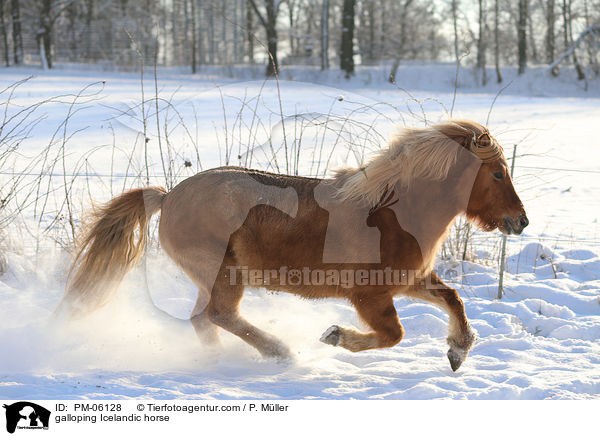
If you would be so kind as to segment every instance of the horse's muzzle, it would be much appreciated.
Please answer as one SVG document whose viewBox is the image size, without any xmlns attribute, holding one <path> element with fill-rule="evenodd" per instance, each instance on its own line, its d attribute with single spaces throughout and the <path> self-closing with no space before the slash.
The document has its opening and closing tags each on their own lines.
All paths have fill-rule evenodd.
<svg viewBox="0 0 600 436">
<path fill-rule="evenodd" d="M 524 228 L 529 225 L 529 220 L 523 212 L 515 219 L 509 216 L 508 216 L 503 219 L 504 225 L 504 230 L 506 234 L 512 234 L 519 235 L 523 232 Z"/>
</svg>

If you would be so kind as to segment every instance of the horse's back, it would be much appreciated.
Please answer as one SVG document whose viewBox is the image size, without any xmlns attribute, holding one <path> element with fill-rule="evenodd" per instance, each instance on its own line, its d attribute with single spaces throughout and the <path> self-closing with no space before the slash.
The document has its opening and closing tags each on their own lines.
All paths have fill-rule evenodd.
<svg viewBox="0 0 600 436">
<path fill-rule="evenodd" d="M 292 235 L 302 215 L 314 216 L 313 210 L 316 206 L 312 192 L 321 181 L 316 179 L 280 175 L 234 167 L 222 167 L 199 173 L 176 186 L 163 200 L 159 234 L 162 246 L 172 258 L 200 260 L 200 257 L 222 257 L 233 235 L 245 234 L 257 242 L 265 235 Z"/>
</svg>

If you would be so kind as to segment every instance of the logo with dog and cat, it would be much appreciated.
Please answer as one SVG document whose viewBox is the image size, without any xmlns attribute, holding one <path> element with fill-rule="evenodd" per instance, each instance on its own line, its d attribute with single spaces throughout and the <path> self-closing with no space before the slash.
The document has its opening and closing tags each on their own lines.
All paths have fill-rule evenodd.
<svg viewBox="0 0 600 436">
<path fill-rule="evenodd" d="M 48 430 L 50 417 L 51 412 L 45 408 L 35 403 L 25 401 L 21 401 L 8 405 L 4 405 L 6 417 L 6 429 L 10 434 L 14 433 L 16 429 L 23 430 L 21 429 L 32 430 L 41 429 Z"/>
</svg>

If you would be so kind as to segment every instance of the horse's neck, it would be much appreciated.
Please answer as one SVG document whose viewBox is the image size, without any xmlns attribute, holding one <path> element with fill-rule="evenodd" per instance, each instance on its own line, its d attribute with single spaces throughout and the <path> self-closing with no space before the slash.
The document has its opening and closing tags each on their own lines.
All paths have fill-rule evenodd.
<svg viewBox="0 0 600 436">
<path fill-rule="evenodd" d="M 398 202 L 392 207 L 403 231 L 410 233 L 418 242 L 425 263 L 432 262 L 440 245 L 446 237 L 449 228 L 454 219 L 466 209 L 465 201 L 459 187 L 450 185 L 442 181 L 420 181 L 418 185 L 414 185 L 408 188 L 396 187 Z"/>
</svg>

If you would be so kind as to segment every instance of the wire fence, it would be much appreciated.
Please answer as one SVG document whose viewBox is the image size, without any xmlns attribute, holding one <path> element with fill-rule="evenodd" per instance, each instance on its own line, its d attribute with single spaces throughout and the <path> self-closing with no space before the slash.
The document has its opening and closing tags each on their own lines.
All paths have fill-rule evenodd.
<svg viewBox="0 0 600 436">
<path fill-rule="evenodd" d="M 65 180 L 66 178 L 73 179 L 75 178 L 104 179 L 108 180 L 123 179 L 139 180 L 141 184 L 148 178 L 157 181 L 163 181 L 168 177 L 177 182 L 183 181 L 196 172 L 191 168 L 183 168 L 182 173 L 178 174 L 170 173 L 163 173 L 159 171 L 146 174 L 140 171 L 133 173 L 118 173 L 110 174 L 90 171 L 84 172 L 47 172 L 25 171 L 0 171 L 0 175 L 14 177 L 47 177 Z M 585 238 L 573 236 L 545 236 L 521 235 L 514 238 L 509 238 L 509 242 L 515 240 L 526 241 L 573 243 L 583 243 L 596 246 L 600 246 L 600 239 L 596 237 Z M 522 165 L 515 164 L 515 169 L 525 169 L 546 170 L 555 172 L 600 174 L 600 171 L 552 167 L 553 168 Z M 492 235 L 481 232 L 475 232 L 469 237 L 474 241 L 484 242 L 490 239 L 499 237 L 499 235 Z M 68 183 L 73 183 L 70 179 Z M 59 187 L 56 191 L 61 191 Z"/>
<path fill-rule="evenodd" d="M 136 141 L 132 151 L 120 151 L 127 162 L 127 167 L 123 166 L 114 171 L 106 171 L 106 166 L 102 167 L 105 171 L 94 171 L 92 166 L 87 164 L 87 152 L 72 169 L 86 171 L 68 171 L 69 165 L 65 164 L 65 147 L 74 134 L 67 131 L 67 124 L 75 110 L 71 111 L 74 105 L 80 104 L 82 98 L 95 98 L 98 93 L 94 91 L 81 97 L 82 90 L 71 102 L 69 114 L 53 135 L 45 158 L 31 165 L 23 165 L 23 170 L 0 168 L 0 176 L 21 180 L 21 184 L 31 190 L 29 179 L 22 183 L 22 178 L 34 178 L 38 191 L 31 199 L 26 192 L 26 200 L 19 207 L 30 207 L 35 204 L 33 212 L 26 212 L 34 217 L 35 225 L 23 231 L 32 235 L 36 243 L 30 244 L 31 239 L 21 241 L 23 245 L 37 250 L 47 242 L 54 242 L 63 247 L 71 247 L 75 240 L 75 228 L 80 222 L 81 204 L 73 205 L 73 195 L 76 185 L 95 179 L 105 181 L 110 179 L 110 195 L 114 194 L 112 180 L 126 180 L 115 191 L 128 188 L 136 184 L 161 183 L 169 188 L 194 174 L 200 165 L 198 146 L 191 129 L 186 126 L 182 116 L 177 112 L 175 117 L 185 131 L 190 142 L 194 144 L 198 166 L 193 168 L 185 159 L 175 163 L 174 156 L 180 157 L 177 150 L 170 144 L 169 136 L 171 127 L 167 127 L 167 117 L 158 106 L 160 100 L 157 91 L 153 99 L 144 100 L 143 94 L 140 106 L 142 113 L 136 112 L 142 131 L 137 127 Z M 284 116 L 283 109 L 266 111 L 278 121 L 274 128 L 270 123 L 263 125 L 257 113 L 259 98 L 254 101 L 245 97 L 240 100 L 241 108 L 232 126 L 228 124 L 222 92 L 223 132 L 215 130 L 220 154 L 222 144 L 226 165 L 231 161 L 244 163 L 240 156 L 252 156 L 252 151 L 263 148 L 275 158 L 276 150 L 285 151 L 285 165 L 276 165 L 266 169 L 293 174 L 299 174 L 300 151 L 303 135 L 308 125 L 323 128 L 323 132 L 336 131 L 334 149 L 338 142 L 361 143 L 363 148 L 358 151 L 361 159 L 372 144 L 368 141 L 379 144 L 384 136 L 374 129 L 374 121 L 370 124 L 361 120 L 349 122 L 365 111 L 372 111 L 373 116 L 387 121 L 391 118 L 381 111 L 377 105 L 346 101 L 353 105 L 352 110 L 342 116 L 335 116 L 331 110 L 326 114 L 303 114 L 299 116 Z M 509 157 L 508 162 L 514 163 L 520 192 L 534 193 L 536 199 L 545 194 L 539 192 L 539 188 L 549 184 L 545 174 L 523 174 L 518 170 L 556 173 L 555 179 L 572 174 L 600 174 L 600 170 L 586 168 L 550 167 L 517 164 L 517 160 L 530 155 L 515 155 L 514 162 Z M 495 253 L 489 261 L 501 263 L 500 245 L 503 237 L 497 233 L 488 233 L 457 227 L 460 231 L 449 244 L 453 244 L 454 256 L 464 258 L 469 244 L 488 248 Z M 522 235 L 517 238 L 508 237 L 507 241 L 513 246 L 536 242 L 540 243 L 600 246 L 600 239 L 596 237 L 567 236 L 561 232 L 555 236 L 539 235 Z M 149 126 L 156 116 L 157 133 L 154 137 L 160 150 L 160 160 L 153 164 L 148 159 Z M 29 126 L 18 124 L 9 142 L 16 147 L 21 139 L 30 136 Z M 268 138 L 266 143 L 257 145 L 258 128 L 259 124 Z M 249 126 L 242 121 L 242 108 L 250 111 L 251 121 Z M 417 121 L 427 124 L 428 120 L 421 104 L 422 116 L 411 112 Z M 135 148 L 143 154 L 140 163 L 132 164 Z M 342 138 L 351 128 L 355 127 L 358 133 L 351 138 Z M 50 147 L 54 147 L 53 163 L 46 164 Z M 317 141 L 322 148 L 325 141 L 325 133 L 319 133 Z M 0 197 L 0 212 L 6 213 L 4 199 Z M 329 170 L 329 161 L 319 160 L 318 164 Z M 273 138 L 278 135 L 283 145 L 279 149 Z M 248 129 L 250 134 L 234 134 L 243 128 Z M 241 144 L 245 138 L 254 142 L 247 144 L 247 150 Z M 49 238 L 40 242 L 40 230 Z M 291 119 L 293 123 L 286 131 L 285 126 Z M 148 111 L 156 103 L 156 113 Z M 288 153 L 296 160 L 288 163 Z M 87 193 L 91 201 L 92 195 L 88 184 Z M 168 101 L 165 107 L 172 109 L 173 105 Z M 43 178 L 46 187 L 39 190 Z M 325 175 L 325 171 L 319 173 L 317 165 L 317 176 Z M 2 230 L 2 216 L 0 216 L 0 234 Z M 40 105 L 33 105 L 31 111 L 37 109 Z M 251 159 L 247 166 L 256 165 Z M 2 186 L 0 186 L 0 196 L 4 195 Z M 113 130 L 113 157 L 115 135 Z M 397 107 L 392 107 L 392 111 L 398 111 Z M 235 161 L 236 151 L 240 153 Z M 31 128 L 37 125 L 32 121 Z M 248 109 L 252 103 L 255 107 Z M 337 96 L 334 101 L 340 101 Z M 23 115 L 23 120 L 29 119 Z M 165 149 L 160 149 L 162 143 Z"/>
<path fill-rule="evenodd" d="M 121 174 L 117 173 L 113 174 L 100 173 L 96 172 L 64 172 L 42 172 L 20 171 L 0 171 L 0 175 L 19 176 L 34 176 L 38 177 L 42 176 L 61 177 L 86 177 L 109 178 L 125 178 L 136 177 L 138 174 Z M 568 168 L 545 167 L 527 166 L 515 164 L 515 169 L 526 169 L 543 170 L 557 172 L 572 172 L 579 173 L 600 174 L 600 170 L 591 170 Z M 169 177 L 172 174 L 160 173 L 149 174 L 153 178 L 164 178 L 168 175 Z"/>
</svg>

